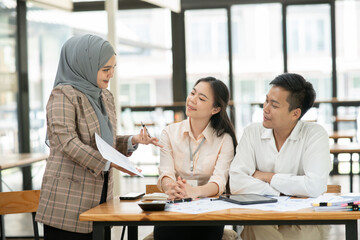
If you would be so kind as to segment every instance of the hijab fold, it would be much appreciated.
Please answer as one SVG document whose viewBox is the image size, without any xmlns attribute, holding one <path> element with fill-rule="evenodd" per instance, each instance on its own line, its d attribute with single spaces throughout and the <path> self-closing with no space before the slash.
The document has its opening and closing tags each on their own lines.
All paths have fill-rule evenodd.
<svg viewBox="0 0 360 240">
<path fill-rule="evenodd" d="M 102 97 L 101 98 L 102 89 L 98 87 L 97 80 L 97 73 L 109 60 L 115 53 L 109 42 L 97 36 L 88 34 L 81 36 L 76 36 L 69 39 L 64 45 L 61 52 L 57 74 L 55 79 L 54 88 L 59 85 L 70 85 L 85 94 L 92 106 L 97 116 L 100 126 L 101 136 L 108 144 L 113 145 L 113 135 L 112 128 Z"/>
</svg>

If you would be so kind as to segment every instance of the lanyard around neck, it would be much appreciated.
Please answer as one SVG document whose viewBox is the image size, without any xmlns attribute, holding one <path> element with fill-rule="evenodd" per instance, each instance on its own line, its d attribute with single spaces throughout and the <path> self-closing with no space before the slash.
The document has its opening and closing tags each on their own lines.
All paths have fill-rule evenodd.
<svg viewBox="0 0 360 240">
<path fill-rule="evenodd" d="M 203 144 L 205 140 L 205 138 L 204 136 L 201 142 L 197 148 L 194 153 L 192 153 L 191 144 L 191 140 L 189 136 L 189 143 L 190 159 L 190 171 L 193 172 L 194 167 L 194 163 L 193 158 L 199 150 Z"/>
</svg>

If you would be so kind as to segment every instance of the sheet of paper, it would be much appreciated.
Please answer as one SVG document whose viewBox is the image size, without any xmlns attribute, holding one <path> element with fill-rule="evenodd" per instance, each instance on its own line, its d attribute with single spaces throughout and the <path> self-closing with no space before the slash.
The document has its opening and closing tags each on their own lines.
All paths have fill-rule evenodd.
<svg viewBox="0 0 360 240">
<path fill-rule="evenodd" d="M 300 199 L 294 199 L 287 196 L 280 197 L 273 197 L 279 200 L 275 203 L 257 204 L 245 205 L 241 205 L 220 200 L 212 201 L 208 198 L 206 198 L 189 202 L 171 204 L 167 204 L 165 211 L 171 211 L 192 214 L 198 214 L 208 212 L 228 209 L 233 208 L 237 208 L 254 209 L 268 211 L 278 211 L 282 212 L 287 211 L 296 211 L 300 209 L 307 208 L 312 208 L 311 204 L 314 200 L 314 198 Z"/>
<path fill-rule="evenodd" d="M 139 176 L 144 177 L 134 166 L 126 156 L 125 156 L 115 149 L 101 138 L 96 132 L 95 134 L 95 138 L 97 147 L 103 158 L 109 161 L 114 163 L 119 166 Z"/>
<path fill-rule="evenodd" d="M 195 200 L 190 202 L 176 203 L 167 204 L 165 210 L 165 211 L 169 211 L 185 213 L 190 214 L 197 214 L 221 210 L 228 209 L 236 207 L 237 204 L 234 204 L 227 202 L 219 200 L 217 201 L 210 201 L 210 198 L 202 198 L 204 199 Z"/>
<path fill-rule="evenodd" d="M 295 199 L 288 196 L 283 196 L 279 197 L 272 197 L 278 199 L 278 202 L 274 203 L 262 204 L 242 205 L 241 209 L 242 208 L 251 209 L 255 209 L 267 211 L 278 211 L 282 212 L 287 211 L 296 211 L 301 209 L 308 208 L 312 207 L 311 203 L 313 199 L 310 198 L 304 199 L 295 198 Z"/>
</svg>

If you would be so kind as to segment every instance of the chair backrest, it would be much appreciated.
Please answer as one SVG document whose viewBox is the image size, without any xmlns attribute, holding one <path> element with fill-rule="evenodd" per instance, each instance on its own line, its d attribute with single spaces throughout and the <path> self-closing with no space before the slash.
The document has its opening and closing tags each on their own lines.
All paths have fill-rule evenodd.
<svg viewBox="0 0 360 240">
<path fill-rule="evenodd" d="M 162 192 L 157 186 L 156 184 L 147 184 L 146 187 L 146 194 L 149 194 L 157 192 Z"/>
<path fill-rule="evenodd" d="M 38 207 L 40 196 L 40 190 L 25 190 L 27 191 L 5 192 L 0 192 L 0 215 L 20 213 L 32 213 L 32 220 L 33 224 L 34 236 L 35 240 L 39 240 L 39 233 L 37 224 L 35 221 L 35 213 Z M 5 231 L 4 227 L 3 216 L 1 216 L 0 233 L 1 231 L 1 239 L 3 239 L 5 235 Z"/>
<path fill-rule="evenodd" d="M 0 192 L 0 215 L 20 213 L 25 213 L 36 212 L 38 207 L 40 195 L 40 190 L 26 190 L 26 191 L 4 192 Z"/>
<path fill-rule="evenodd" d="M 326 193 L 341 193 L 341 185 L 327 185 L 327 189 Z"/>
</svg>

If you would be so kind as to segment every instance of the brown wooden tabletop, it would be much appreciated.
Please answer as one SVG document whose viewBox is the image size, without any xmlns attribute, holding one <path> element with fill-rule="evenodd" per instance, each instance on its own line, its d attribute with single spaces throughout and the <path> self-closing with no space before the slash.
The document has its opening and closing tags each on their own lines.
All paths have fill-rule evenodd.
<svg viewBox="0 0 360 240">
<path fill-rule="evenodd" d="M 40 153 L 19 153 L 17 154 L 0 155 L 0 170 L 2 170 L 15 167 L 20 167 L 24 166 L 40 161 L 45 160 L 47 159 L 49 155 L 48 154 Z"/>
<path fill-rule="evenodd" d="M 357 239 L 357 219 L 360 219 L 360 211 L 335 212 L 315 212 L 312 208 L 308 208 L 289 212 L 265 211 L 250 209 L 229 209 L 204 213 L 198 214 L 188 214 L 175 212 L 161 211 L 143 211 L 137 204 L 138 200 L 120 200 L 116 198 L 86 211 L 80 215 L 80 221 L 93 221 L 93 239 L 99 240 L 103 239 L 104 227 L 107 226 L 121 225 L 129 227 L 128 235 L 128 239 L 137 239 L 137 226 L 144 225 L 156 225 L 160 224 L 165 225 L 204 225 L 208 224 L 237 225 L 258 224 L 262 225 L 271 224 L 283 224 L 287 225 L 296 224 L 344 224 L 346 227 L 346 239 Z"/>
<path fill-rule="evenodd" d="M 15 154 L 12 154 L 0 155 L 0 192 L 2 192 L 2 175 L 1 171 L 3 170 L 12 168 L 17 167 L 25 167 L 34 163 L 47 159 L 49 155 L 48 154 L 40 153 L 19 153 Z M 1 214 L 0 219 L 1 239 L 5 239 L 5 225 L 3 215 L 2 216 Z M 25 181 L 23 176 L 23 189 L 26 189 L 26 187 L 28 183 Z M 32 183 L 32 179 L 30 178 L 30 183 Z M 30 189 L 32 188 L 32 184 L 30 184 Z M 31 178 L 31 169 L 30 171 L 30 176 Z"/>
<path fill-rule="evenodd" d="M 329 219 L 333 220 L 340 219 L 360 219 L 360 211 L 344 212 L 316 212 L 311 208 L 302 209 L 297 211 L 286 212 L 270 211 L 266 211 L 251 209 L 229 209 L 198 214 L 187 214 L 175 212 L 161 211 L 144 211 L 137 205 L 136 200 L 130 201 L 121 200 L 114 199 L 89 210 L 80 215 L 80 221 L 162 221 L 198 221 L 221 220 L 301 220 L 325 220 Z"/>
<path fill-rule="evenodd" d="M 342 138 L 348 138 L 352 139 L 355 138 L 356 134 L 356 131 L 354 130 L 344 130 L 340 131 L 334 131 L 328 132 L 329 138 L 337 139 Z"/>
<path fill-rule="evenodd" d="M 332 144 L 330 147 L 330 153 L 334 154 L 335 153 L 339 154 L 340 153 L 360 153 L 360 143 L 352 142 L 351 143 L 343 144 Z"/>
</svg>

